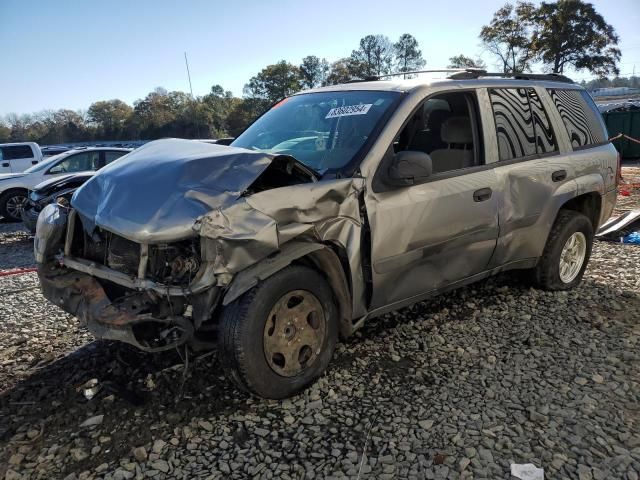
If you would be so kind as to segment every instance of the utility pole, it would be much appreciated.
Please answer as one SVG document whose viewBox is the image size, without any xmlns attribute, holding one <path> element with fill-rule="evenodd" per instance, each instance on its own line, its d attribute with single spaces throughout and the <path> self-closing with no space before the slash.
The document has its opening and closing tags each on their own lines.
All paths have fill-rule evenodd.
<svg viewBox="0 0 640 480">
<path fill-rule="evenodd" d="M 189 66 L 186 52 L 184 52 L 185 63 L 188 76 L 189 86 L 190 84 L 190 91 L 192 99 L 194 98 L 193 95 L 192 84 L 190 74 Z"/>
<path fill-rule="evenodd" d="M 184 54 L 185 62 L 188 78 L 190 88 L 190 92 L 192 101 L 192 114 L 194 118 L 195 126 L 196 124 L 197 137 L 200 138 L 199 122 L 195 113 L 195 99 L 193 95 L 192 84 L 191 80 L 189 67 L 187 55 L 185 50 Z"/>
</svg>

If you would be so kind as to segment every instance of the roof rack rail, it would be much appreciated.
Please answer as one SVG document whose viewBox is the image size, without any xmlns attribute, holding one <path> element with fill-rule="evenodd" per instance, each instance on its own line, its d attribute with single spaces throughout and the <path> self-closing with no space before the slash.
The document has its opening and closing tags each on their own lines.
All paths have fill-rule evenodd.
<svg viewBox="0 0 640 480">
<path fill-rule="evenodd" d="M 470 69 L 465 69 L 449 76 L 450 79 L 473 79 L 483 77 L 494 77 L 511 78 L 519 80 L 532 80 L 553 81 L 567 83 L 576 83 L 571 79 L 563 75 L 555 73 L 543 74 L 538 74 L 522 72 L 511 72 L 507 73 L 501 72 L 490 72 L 480 69 Z"/>
<path fill-rule="evenodd" d="M 486 70 L 477 68 L 452 68 L 448 69 L 435 69 L 410 71 L 368 76 L 361 79 L 352 79 L 346 83 L 353 83 L 380 80 L 385 78 L 406 75 L 412 75 L 424 73 L 450 73 L 447 78 L 456 80 L 475 79 L 483 77 L 512 78 L 518 80 L 528 80 L 553 81 L 567 83 L 575 83 L 572 79 L 561 74 L 554 73 L 540 74 L 521 72 L 487 72 Z"/>
<path fill-rule="evenodd" d="M 453 69 L 436 69 L 420 70 L 401 72 L 397 72 L 388 74 L 384 74 L 373 76 L 374 79 L 379 79 L 396 76 L 417 74 L 424 73 L 457 73 L 464 72 L 466 69 L 455 68 Z"/>
</svg>

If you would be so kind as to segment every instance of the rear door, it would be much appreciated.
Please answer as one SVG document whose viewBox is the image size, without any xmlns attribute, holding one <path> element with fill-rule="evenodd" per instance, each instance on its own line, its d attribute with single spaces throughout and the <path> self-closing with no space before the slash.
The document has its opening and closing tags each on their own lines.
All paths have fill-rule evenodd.
<svg viewBox="0 0 640 480">
<path fill-rule="evenodd" d="M 493 130 L 497 143 L 492 159 L 500 185 L 498 200 L 500 235 L 491 267 L 506 265 L 527 267 L 541 255 L 557 211 L 555 207 L 570 198 L 575 190 L 575 173 L 572 165 L 568 143 L 557 127 L 556 115 L 546 91 L 540 88 L 511 86 L 490 88 L 488 92 L 493 112 L 494 122 Z"/>
</svg>

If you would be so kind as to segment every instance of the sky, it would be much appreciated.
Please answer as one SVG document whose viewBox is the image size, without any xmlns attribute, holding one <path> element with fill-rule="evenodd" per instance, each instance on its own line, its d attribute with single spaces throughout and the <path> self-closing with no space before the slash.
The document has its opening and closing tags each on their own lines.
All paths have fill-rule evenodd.
<svg viewBox="0 0 640 480">
<path fill-rule="evenodd" d="M 449 57 L 462 53 L 468 56 L 480 56 L 491 68 L 496 65 L 492 56 L 483 50 L 478 39 L 480 28 L 491 20 L 492 15 L 506 0 L 451 0 L 444 2 L 420 0 L 325 0 L 318 2 L 279 0 L 226 1 L 204 0 L 85 0 L 0 0 L 0 116 L 12 112 L 21 114 L 61 108 L 86 109 L 94 101 L 118 98 L 131 104 L 157 87 L 189 92 L 189 85 L 185 66 L 184 51 L 188 56 L 194 95 L 205 95 L 215 83 L 240 96 L 245 83 L 265 66 L 283 59 L 298 65 L 305 55 L 316 55 L 331 62 L 349 55 L 366 34 L 384 34 L 394 41 L 403 33 L 411 33 L 418 41 L 429 68 L 446 67 Z M 640 74 L 640 0 L 592 0 L 597 9 L 619 34 L 622 54 L 620 69 L 622 75 Z M 591 78 L 586 72 L 571 75 L 576 79 Z"/>
</svg>

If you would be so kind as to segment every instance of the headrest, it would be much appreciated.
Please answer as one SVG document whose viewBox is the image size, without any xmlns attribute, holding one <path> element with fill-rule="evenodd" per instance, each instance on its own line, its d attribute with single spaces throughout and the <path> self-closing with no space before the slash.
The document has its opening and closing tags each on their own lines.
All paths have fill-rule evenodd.
<svg viewBox="0 0 640 480">
<path fill-rule="evenodd" d="M 468 144 L 473 143 L 473 139 L 469 117 L 452 117 L 444 121 L 441 130 L 441 135 L 442 141 L 451 144 Z"/>
<path fill-rule="evenodd" d="M 441 127 L 445 120 L 451 116 L 451 112 L 447 110 L 442 109 L 438 109 L 433 111 L 429 114 L 427 123 L 430 130 L 434 130 L 439 131 Z"/>
</svg>

